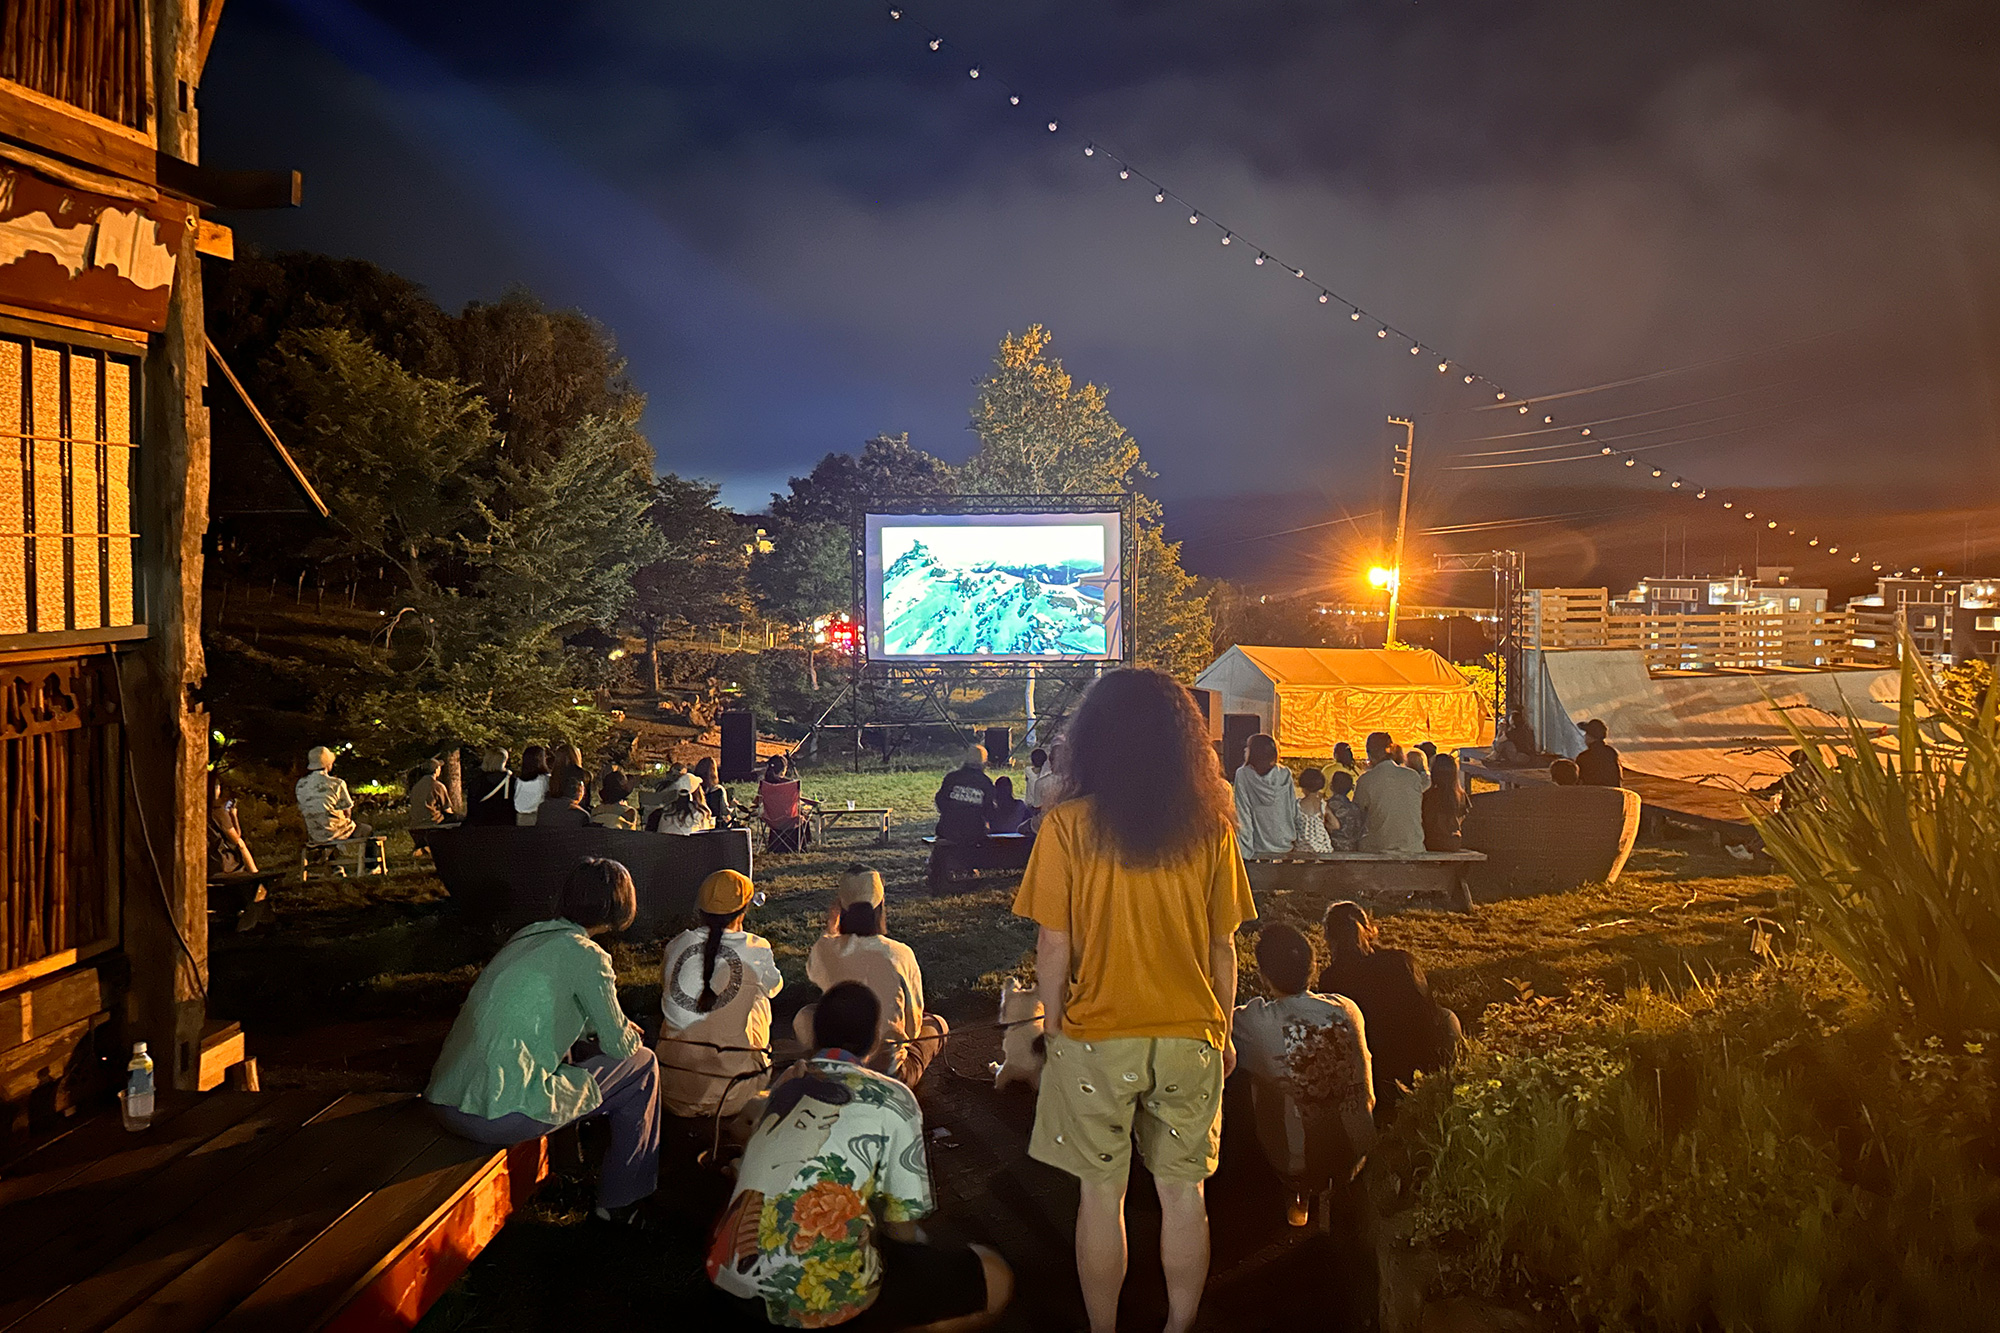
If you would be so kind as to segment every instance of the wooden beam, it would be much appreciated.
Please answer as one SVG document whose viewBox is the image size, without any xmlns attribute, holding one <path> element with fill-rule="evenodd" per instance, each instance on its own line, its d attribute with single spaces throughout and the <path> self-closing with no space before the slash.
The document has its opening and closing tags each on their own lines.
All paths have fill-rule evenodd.
<svg viewBox="0 0 2000 1333">
<path fill-rule="evenodd" d="M 219 170 L 186 162 L 165 152 L 157 155 L 152 180 L 165 191 L 208 207 L 222 209 L 262 209 L 296 207 L 302 202 L 302 175 L 299 171 Z"/>
<path fill-rule="evenodd" d="M 0 79 L 0 133 L 29 145 L 125 177 L 150 183 L 154 177 L 155 146 L 149 136 L 8 80 Z"/>
<path fill-rule="evenodd" d="M 204 335 L 210 356 L 239 397 L 302 492 L 323 518 L 330 518 L 330 511 L 293 457 L 277 436 L 211 338 Z"/>
<path fill-rule="evenodd" d="M 199 220 L 196 243 L 197 253 L 209 257 L 233 261 L 234 255 L 233 232 L 229 227 L 204 218 Z"/>
<path fill-rule="evenodd" d="M 225 0 L 204 0 L 198 34 L 195 69 L 198 76 L 204 70 L 220 20 Z"/>
</svg>

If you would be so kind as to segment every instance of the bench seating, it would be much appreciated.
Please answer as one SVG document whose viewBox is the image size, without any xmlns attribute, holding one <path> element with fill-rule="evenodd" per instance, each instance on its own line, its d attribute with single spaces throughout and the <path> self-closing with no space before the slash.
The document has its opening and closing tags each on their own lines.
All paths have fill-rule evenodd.
<svg viewBox="0 0 2000 1333">
<path fill-rule="evenodd" d="M 1472 903 L 1465 886 L 1466 872 L 1486 859 L 1477 851 L 1411 853 L 1340 852 L 1247 859 L 1246 866 L 1253 891 L 1307 889 L 1328 895 L 1329 901 L 1347 898 L 1386 908 L 1425 907 L 1468 912 Z"/>
<path fill-rule="evenodd" d="M 365 1333 L 412 1328 L 548 1173 L 543 1139 L 503 1150 L 449 1136 L 414 1098 L 399 1095 L 296 1092 L 163 1094 L 153 1126 L 140 1133 L 126 1133 L 115 1110 L 88 1118 L 0 1170 L 0 1327 L 15 1333 L 141 1328 L 160 1333 L 213 1329 L 236 1333 Z"/>
<path fill-rule="evenodd" d="M 1034 842 L 1033 837 L 1025 834 L 989 834 L 977 844 L 947 842 L 929 834 L 920 840 L 931 849 L 928 879 L 932 892 L 946 891 L 953 883 L 973 878 L 981 871 L 1013 873 L 1025 870 Z"/>
<path fill-rule="evenodd" d="M 440 880 L 473 922 L 508 932 L 555 915 L 560 888 L 570 870 L 588 856 L 621 861 L 633 876 L 639 911 L 625 939 L 650 939 L 673 934 L 689 925 L 700 883 L 712 871 L 727 868 L 752 874 L 751 833 L 746 829 L 727 829 L 682 836 L 603 828 L 550 828 L 498 825 L 429 830 L 427 839 Z"/>
</svg>

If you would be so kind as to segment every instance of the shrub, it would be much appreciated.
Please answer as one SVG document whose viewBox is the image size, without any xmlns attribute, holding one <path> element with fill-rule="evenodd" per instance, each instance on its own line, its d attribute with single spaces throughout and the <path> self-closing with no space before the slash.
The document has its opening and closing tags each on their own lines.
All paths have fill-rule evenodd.
<svg viewBox="0 0 2000 1333">
<path fill-rule="evenodd" d="M 1869 730 L 1849 714 L 1831 757 L 1822 740 L 1793 725 L 1810 766 L 1796 798 L 1760 825 L 1768 851 L 1798 886 L 1809 923 L 1826 946 L 1892 1008 L 1904 1011 L 1923 1029 L 1948 1036 L 2000 1027 L 2000 828 L 2000 690 L 1989 687 L 1976 710 L 1946 697 L 1907 641 L 1894 749 L 1879 748 Z"/>
</svg>

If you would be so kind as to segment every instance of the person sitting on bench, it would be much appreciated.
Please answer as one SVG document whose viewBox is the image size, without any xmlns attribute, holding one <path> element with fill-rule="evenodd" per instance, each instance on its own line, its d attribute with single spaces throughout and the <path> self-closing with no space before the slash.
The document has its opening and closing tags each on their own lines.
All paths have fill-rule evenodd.
<svg viewBox="0 0 2000 1333">
<path fill-rule="evenodd" d="M 207 845 L 207 873 L 209 877 L 258 873 L 255 860 L 242 835 L 235 801 L 226 795 L 221 774 L 211 770 L 208 785 Z"/>
<path fill-rule="evenodd" d="M 408 826 L 415 849 L 426 847 L 428 831 L 448 827 L 456 823 L 451 809 L 449 789 L 439 780 L 443 762 L 435 756 L 420 762 L 410 773 L 408 783 Z"/>
<path fill-rule="evenodd" d="M 448 1131 L 477 1143 L 501 1146 L 527 1141 L 576 1120 L 605 1118 L 611 1130 L 597 1188 L 597 1218 L 642 1224 L 635 1208 L 657 1188 L 660 1129 L 659 1083 L 655 1056 L 619 1004 L 614 964 L 596 938 L 629 926 L 636 914 L 636 896 L 629 871 L 616 861 L 590 857 L 571 871 L 561 890 L 557 917 L 526 926 L 510 939 L 477 978 L 453 1025 L 422 1097 Z M 585 1036 L 594 1038 L 598 1053 L 573 1061 L 572 1046 Z"/>
<path fill-rule="evenodd" d="M 516 824 L 514 797 L 516 779 L 508 768 L 509 752 L 503 748 L 496 748 L 483 753 L 481 772 L 474 780 L 472 798 L 464 823 L 469 826 L 512 826 Z"/>
<path fill-rule="evenodd" d="M 691 773 L 683 773 L 674 783 L 668 794 L 666 803 L 655 807 L 647 818 L 646 829 L 651 832 L 669 835 L 684 836 L 710 831 L 714 826 L 712 815 L 701 791 L 701 780 Z"/>
<path fill-rule="evenodd" d="M 537 809 L 534 827 L 575 829 L 593 826 L 591 814 L 583 805 L 586 787 L 582 778 L 573 774 L 552 780 L 548 793 Z"/>
<path fill-rule="evenodd" d="M 1307 938 L 1292 925 L 1277 923 L 1262 928 L 1255 947 L 1260 973 L 1273 998 L 1256 998 L 1237 1008 L 1232 1030 L 1238 1053 L 1238 1076 L 1250 1079 L 1259 1141 L 1273 1169 L 1290 1181 L 1309 1175 L 1334 1184 L 1349 1179 L 1375 1140 L 1372 1074 L 1363 1015 L 1350 998 L 1311 992 L 1313 950 Z M 1336 1113 L 1344 1142 L 1308 1146 L 1306 1111 L 1324 1109 Z"/>
<path fill-rule="evenodd" d="M 993 782 L 993 796 L 988 817 L 988 832 L 995 834 L 1011 834 L 1025 832 L 1023 826 L 1034 813 L 1033 808 L 1015 796 L 1011 778 L 1003 775 Z"/>
<path fill-rule="evenodd" d="M 988 818 L 991 807 L 993 788 L 984 771 L 987 755 L 983 746 L 973 745 L 966 750 L 960 766 L 946 774 L 934 799 L 938 817 L 928 868 L 928 881 L 934 890 L 944 885 L 954 862 L 953 847 L 976 847 L 983 844 L 989 831 Z"/>
<path fill-rule="evenodd" d="M 1366 746 L 1370 767 L 1356 783 L 1354 800 L 1363 817 L 1360 851 L 1415 856 L 1425 852 L 1423 825 L 1421 815 L 1423 794 L 1429 779 L 1400 763 L 1392 753 L 1393 743 L 1388 733 L 1379 731 L 1368 734 Z"/>
<path fill-rule="evenodd" d="M 1294 854 L 1306 856 L 1329 854 L 1335 850 L 1333 836 L 1337 822 L 1324 795 L 1326 779 L 1322 770 L 1310 766 L 1298 775 L 1298 784 L 1301 794 L 1295 804 Z"/>
<path fill-rule="evenodd" d="M 663 958 L 662 995 L 663 1028 L 656 1048 L 662 1064 L 664 1101 L 671 1114 L 685 1117 L 736 1116 L 763 1087 L 769 1066 L 771 1000 L 785 985 L 768 940 L 744 930 L 744 916 L 758 895 L 747 875 L 724 868 L 707 875 L 698 891 L 699 925 L 678 935 L 666 947 Z"/>
<path fill-rule="evenodd" d="M 990 1327 L 1012 1299 L 1013 1273 L 997 1253 L 980 1246 L 933 1246 L 916 1223 L 935 1209 L 921 1108 L 911 1090 L 864 1065 L 861 1054 L 876 1045 L 879 1007 L 869 987 L 848 981 L 831 988 L 816 1008 L 811 1057 L 777 1085 L 738 1165 L 732 1196 L 715 1226 L 704 1267 L 710 1280 L 745 1322 L 755 1325 L 958 1332 Z"/>
<path fill-rule="evenodd" d="M 1353 852 L 1359 849 L 1363 818 L 1353 799 L 1355 779 L 1351 773 L 1337 769 L 1330 777 L 1326 808 L 1331 830 L 1333 849 L 1337 852 Z"/>
<path fill-rule="evenodd" d="M 915 1088 L 940 1051 L 949 1028 L 942 1016 L 926 1010 L 921 969 L 911 948 L 886 934 L 886 901 L 881 874 L 871 867 L 854 863 L 842 873 L 825 933 L 812 947 L 807 962 L 808 979 L 824 991 L 849 980 L 866 985 L 875 996 L 882 1012 L 881 1040 L 876 1048 L 862 1053 L 868 1066 Z M 811 1048 L 814 1005 L 807 1005 L 794 1018 L 794 1033 L 800 1044 Z"/>
<path fill-rule="evenodd" d="M 320 847 L 357 839 L 370 839 L 373 833 L 372 825 L 356 822 L 351 815 L 355 801 L 346 783 L 332 774 L 336 752 L 323 745 L 308 750 L 306 774 L 295 785 L 295 799 L 304 822 L 309 846 Z M 373 842 L 364 847 L 364 864 L 372 869 L 376 859 Z"/>
<path fill-rule="evenodd" d="M 600 802 L 591 809 L 590 822 L 595 826 L 614 829 L 634 829 L 638 827 L 639 813 L 631 800 L 632 784 L 622 771 L 613 767 L 601 777 L 599 787 Z"/>
<path fill-rule="evenodd" d="M 1295 786 L 1291 771 L 1280 764 L 1277 740 L 1262 732 L 1248 739 L 1244 762 L 1232 776 L 1238 836 L 1243 856 L 1247 859 L 1286 856 L 1293 847 L 1296 831 L 1297 807 Z"/>
<path fill-rule="evenodd" d="M 1550 763 L 1549 776 L 1552 783 L 1558 786 L 1576 786 L 1581 785 L 1578 767 L 1574 761 L 1566 758 L 1557 758 Z"/>
</svg>

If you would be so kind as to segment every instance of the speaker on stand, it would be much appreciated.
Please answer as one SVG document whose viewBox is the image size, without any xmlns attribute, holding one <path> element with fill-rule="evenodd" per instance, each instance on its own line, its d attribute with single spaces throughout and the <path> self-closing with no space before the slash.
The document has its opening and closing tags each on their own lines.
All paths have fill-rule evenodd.
<svg viewBox="0 0 2000 1333">
<path fill-rule="evenodd" d="M 759 774 L 756 752 L 756 728 L 754 715 L 746 710 L 729 710 L 720 715 L 721 747 L 719 779 L 724 782 L 746 782 L 758 780 Z"/>
<path fill-rule="evenodd" d="M 983 745 L 987 752 L 989 765 L 1005 767 L 1011 763 L 1012 731 L 1008 726 L 990 726 L 984 729 Z"/>
</svg>

